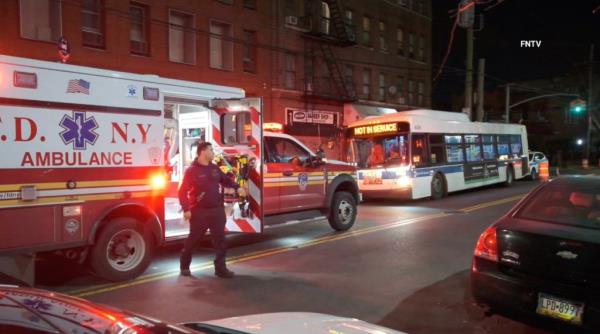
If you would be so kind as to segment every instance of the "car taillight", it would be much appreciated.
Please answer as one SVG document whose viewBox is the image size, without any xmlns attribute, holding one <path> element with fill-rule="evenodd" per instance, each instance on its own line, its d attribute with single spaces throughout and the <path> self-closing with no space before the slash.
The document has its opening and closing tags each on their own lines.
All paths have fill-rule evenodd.
<svg viewBox="0 0 600 334">
<path fill-rule="evenodd" d="M 496 227 L 490 227 L 484 231 L 479 238 L 474 253 L 475 256 L 485 258 L 493 261 L 498 262 L 498 249 L 497 240 Z"/>
</svg>

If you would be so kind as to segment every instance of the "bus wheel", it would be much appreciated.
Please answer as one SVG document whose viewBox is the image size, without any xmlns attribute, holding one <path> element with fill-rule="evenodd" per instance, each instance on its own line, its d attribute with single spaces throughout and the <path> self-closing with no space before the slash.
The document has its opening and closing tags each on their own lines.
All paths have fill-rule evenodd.
<svg viewBox="0 0 600 334">
<path fill-rule="evenodd" d="M 512 166 L 507 166 L 506 173 L 506 181 L 504 182 L 504 186 L 508 187 L 512 185 L 514 180 L 514 172 Z"/>
<path fill-rule="evenodd" d="M 123 217 L 107 222 L 97 238 L 91 254 L 91 267 L 97 276 L 113 281 L 120 281 L 132 279 L 144 272 L 150 263 L 152 256 L 154 245 L 154 240 L 149 232 L 139 228 L 136 220 L 132 218 Z"/>
<path fill-rule="evenodd" d="M 332 228 L 337 231 L 345 231 L 351 228 L 355 221 L 357 213 L 357 204 L 352 194 L 344 191 L 339 191 L 334 193 L 329 215 L 328 218 L 329 223 Z"/>
<path fill-rule="evenodd" d="M 443 198 L 445 194 L 444 180 L 442 175 L 440 173 L 436 173 L 433 177 L 431 183 L 431 198 L 435 200 Z"/>
</svg>

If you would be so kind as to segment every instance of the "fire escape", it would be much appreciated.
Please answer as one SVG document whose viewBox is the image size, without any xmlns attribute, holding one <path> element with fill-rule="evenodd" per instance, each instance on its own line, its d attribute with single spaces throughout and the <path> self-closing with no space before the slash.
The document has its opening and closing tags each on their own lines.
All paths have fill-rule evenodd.
<svg viewBox="0 0 600 334">
<path fill-rule="evenodd" d="M 346 80 L 342 66 L 336 58 L 333 47 L 348 47 L 356 44 L 355 31 L 353 25 L 344 18 L 342 0 L 311 0 L 306 2 L 310 30 L 303 34 L 305 50 L 304 57 L 304 94 L 306 103 L 311 104 L 320 98 L 334 99 L 343 102 L 348 102 L 356 100 L 356 92 L 352 81 Z M 319 72 L 318 59 L 322 60 L 327 69 L 328 77 Z"/>
</svg>

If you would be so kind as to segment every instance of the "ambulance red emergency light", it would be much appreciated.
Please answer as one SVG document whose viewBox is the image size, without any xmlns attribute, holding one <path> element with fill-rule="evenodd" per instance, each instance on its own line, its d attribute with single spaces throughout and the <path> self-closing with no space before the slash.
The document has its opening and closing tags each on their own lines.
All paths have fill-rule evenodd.
<svg viewBox="0 0 600 334">
<path fill-rule="evenodd" d="M 0 55 L 0 226 L 0 264 L 2 269 L 25 280 L 32 281 L 35 253 L 57 250 L 80 262 L 87 261 L 98 276 L 113 280 L 130 279 L 142 273 L 151 261 L 153 250 L 167 241 L 187 236 L 188 226 L 182 216 L 175 194 L 183 173 L 195 156 L 194 146 L 201 140 L 211 141 L 219 154 L 219 164 L 248 189 L 248 197 L 227 205 L 227 229 L 232 232 L 259 233 L 263 231 L 266 218 L 324 215 L 335 230 L 346 230 L 354 224 L 359 197 L 355 170 L 347 164 L 336 162 L 326 163 L 291 136 L 262 133 L 261 98 L 244 98 L 244 90 L 235 88 L 63 64 Z M 290 157 L 290 149 L 298 156 Z"/>
</svg>

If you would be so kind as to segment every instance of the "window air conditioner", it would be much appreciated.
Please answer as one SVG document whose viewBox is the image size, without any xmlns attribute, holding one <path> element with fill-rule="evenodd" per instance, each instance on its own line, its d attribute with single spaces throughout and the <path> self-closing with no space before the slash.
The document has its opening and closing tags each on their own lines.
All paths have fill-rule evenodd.
<svg viewBox="0 0 600 334">
<path fill-rule="evenodd" d="M 289 25 L 297 25 L 298 23 L 298 17 L 294 16 L 286 16 L 285 19 L 285 23 Z"/>
</svg>

